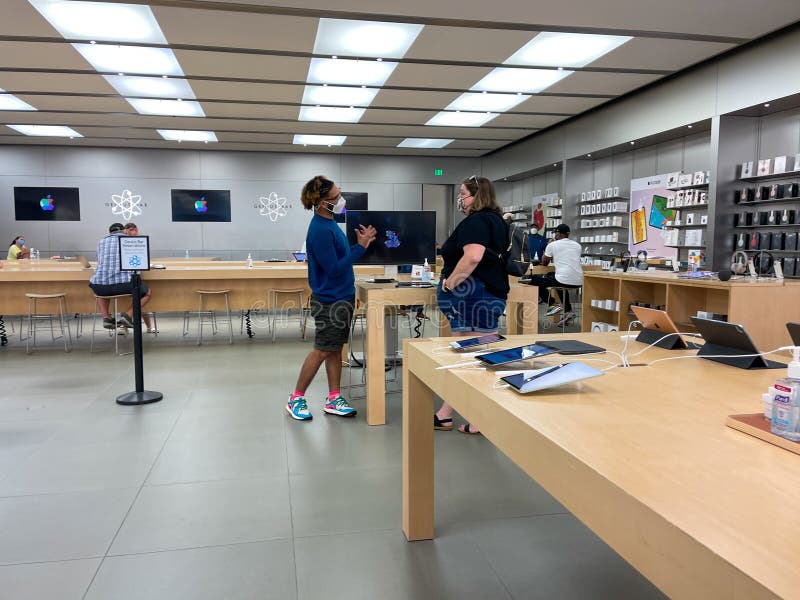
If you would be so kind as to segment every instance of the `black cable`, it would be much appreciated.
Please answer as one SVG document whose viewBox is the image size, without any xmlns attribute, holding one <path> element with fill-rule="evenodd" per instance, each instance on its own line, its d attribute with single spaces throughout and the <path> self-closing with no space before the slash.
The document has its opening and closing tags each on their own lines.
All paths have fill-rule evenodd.
<svg viewBox="0 0 800 600">
<path fill-rule="evenodd" d="M 420 329 L 423 324 L 424 314 L 423 309 L 425 308 L 422 306 L 418 306 L 415 318 L 416 320 L 416 324 L 413 329 L 414 333 L 414 338 L 421 338 L 422 336 Z"/>
<path fill-rule="evenodd" d="M 8 338 L 6 333 L 5 324 L 3 317 L 3 315 L 0 315 L 0 346 L 6 346 L 8 343 Z"/>
<path fill-rule="evenodd" d="M 254 333 L 252 329 L 252 326 L 250 314 L 250 309 L 246 309 L 244 316 L 246 331 L 248 338 L 254 338 Z"/>
</svg>

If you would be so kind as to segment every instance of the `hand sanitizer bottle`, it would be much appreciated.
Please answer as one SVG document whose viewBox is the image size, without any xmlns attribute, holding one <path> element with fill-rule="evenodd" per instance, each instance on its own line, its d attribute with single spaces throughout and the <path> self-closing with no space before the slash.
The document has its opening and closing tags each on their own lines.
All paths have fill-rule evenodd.
<svg viewBox="0 0 800 600">
<path fill-rule="evenodd" d="M 247 268 L 253 268 L 253 260 L 251 254 L 249 253 L 246 260 Z"/>
<path fill-rule="evenodd" d="M 185 252 L 185 257 L 183 257 L 187 260 L 190 259 L 190 254 L 188 249 L 186 249 Z"/>
<path fill-rule="evenodd" d="M 771 432 L 792 441 L 800 441 L 800 347 L 794 347 L 793 352 L 793 359 L 790 363 L 788 370 L 788 377 L 776 381 L 772 387 L 774 388 L 771 425 Z"/>
<path fill-rule="evenodd" d="M 431 269 L 429 264 L 427 258 L 425 258 L 423 268 L 422 281 L 427 282 L 431 282 L 432 276 Z"/>
</svg>

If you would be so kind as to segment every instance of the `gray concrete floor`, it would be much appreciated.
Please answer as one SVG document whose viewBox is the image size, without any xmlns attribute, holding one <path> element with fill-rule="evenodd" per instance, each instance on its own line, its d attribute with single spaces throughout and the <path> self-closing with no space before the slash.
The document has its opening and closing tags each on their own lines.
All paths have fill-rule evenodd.
<svg viewBox="0 0 800 600">
<path fill-rule="evenodd" d="M 133 388 L 131 357 L 113 357 L 109 337 L 100 338 L 103 351 L 90 356 L 85 336 L 68 355 L 47 340 L 29 357 L 16 337 L 0 351 L 0 599 L 132 599 L 143 600 L 380 598 L 647 599 L 664 596 L 482 437 L 449 432 L 436 432 L 436 481 L 437 539 L 407 544 L 401 530 L 401 397 L 389 394 L 386 427 L 366 426 L 363 399 L 353 402 L 361 412 L 354 420 L 327 416 L 321 410 L 327 383 L 320 373 L 308 393 L 313 422 L 292 422 L 283 408 L 310 343 L 300 341 L 296 325 L 283 326 L 274 345 L 262 328 L 252 340 L 237 335 L 232 347 L 218 337 L 200 348 L 180 335 L 180 318 L 160 317 L 160 336 L 147 336 L 145 347 L 146 388 L 164 392 L 163 402 L 143 407 L 116 406 L 114 397 Z"/>
</svg>

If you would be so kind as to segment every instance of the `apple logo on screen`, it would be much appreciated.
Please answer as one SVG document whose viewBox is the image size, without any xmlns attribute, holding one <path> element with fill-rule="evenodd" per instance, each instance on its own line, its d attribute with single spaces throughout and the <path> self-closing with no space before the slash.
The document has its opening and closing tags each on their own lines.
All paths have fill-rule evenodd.
<svg viewBox="0 0 800 600">
<path fill-rule="evenodd" d="M 204 196 L 202 196 L 201 199 L 195 202 L 195 210 L 199 213 L 203 213 L 207 212 L 208 208 L 207 207 L 207 201 L 206 201 Z"/>
<path fill-rule="evenodd" d="M 40 206 L 43 211 L 54 211 L 54 200 L 51 194 L 49 194 L 45 198 L 40 199 Z"/>
</svg>

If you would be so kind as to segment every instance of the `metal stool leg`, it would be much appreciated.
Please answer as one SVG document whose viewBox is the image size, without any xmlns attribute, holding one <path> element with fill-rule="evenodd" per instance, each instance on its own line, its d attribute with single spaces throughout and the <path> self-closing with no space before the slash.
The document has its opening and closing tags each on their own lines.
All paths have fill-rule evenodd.
<svg viewBox="0 0 800 600">
<path fill-rule="evenodd" d="M 202 343 L 203 325 L 203 294 L 199 294 L 199 300 L 198 323 L 198 339 L 197 344 L 199 347 Z"/>
<path fill-rule="evenodd" d="M 227 292 L 224 295 L 225 300 L 226 312 L 228 322 L 229 332 L 229 344 L 233 346 L 233 333 L 231 315 L 229 304 L 229 298 Z"/>
<path fill-rule="evenodd" d="M 32 334 L 34 337 L 33 344 L 35 348 L 35 328 L 32 327 L 32 311 L 34 311 L 36 307 L 36 303 L 35 299 L 29 298 L 28 301 L 28 332 L 26 338 L 26 354 L 30 354 L 30 341 Z"/>
<path fill-rule="evenodd" d="M 276 324 L 277 310 L 278 294 L 273 289 L 272 296 L 272 342 L 274 343 L 276 340 Z"/>
<path fill-rule="evenodd" d="M 64 338 L 65 352 L 70 352 L 72 343 L 71 335 L 68 322 L 66 322 L 66 302 L 64 297 L 60 297 L 59 300 L 60 315 L 61 329 L 61 333 Z M 65 332 L 65 326 L 66 328 L 66 335 Z"/>
</svg>

